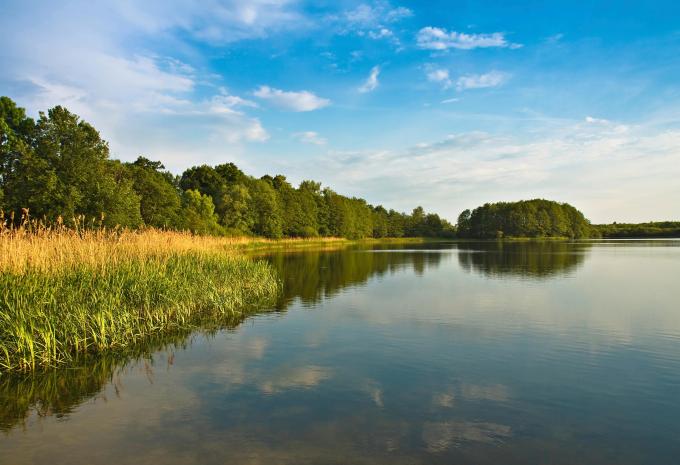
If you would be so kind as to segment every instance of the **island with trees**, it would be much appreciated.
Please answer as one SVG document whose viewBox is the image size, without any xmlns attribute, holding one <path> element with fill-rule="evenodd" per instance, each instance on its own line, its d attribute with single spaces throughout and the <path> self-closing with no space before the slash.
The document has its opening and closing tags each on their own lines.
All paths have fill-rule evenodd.
<svg viewBox="0 0 680 465">
<path fill-rule="evenodd" d="M 458 217 L 458 236 L 464 238 L 487 239 L 500 239 L 505 237 L 560 238 L 580 239 L 595 236 L 597 232 L 581 212 L 571 205 L 542 199 L 535 199 L 526 201 L 510 202 L 488 203 L 473 210 L 465 210 Z"/>
</svg>

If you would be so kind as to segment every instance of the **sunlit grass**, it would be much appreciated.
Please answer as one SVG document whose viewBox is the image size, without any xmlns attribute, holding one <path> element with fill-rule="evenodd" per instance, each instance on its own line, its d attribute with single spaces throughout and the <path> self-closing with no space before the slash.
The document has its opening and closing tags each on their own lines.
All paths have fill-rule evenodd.
<svg viewBox="0 0 680 465">
<path fill-rule="evenodd" d="M 236 253 L 234 246 L 250 240 L 246 238 L 219 238 L 150 229 L 138 231 L 108 231 L 104 229 L 68 229 L 60 226 L 46 227 L 34 223 L 18 228 L 2 228 L 0 234 L 0 371 L 33 369 L 58 365 L 70 361 L 79 354 L 123 349 L 154 334 L 192 327 L 218 326 L 225 318 L 273 302 L 280 286 L 274 271 L 265 262 L 249 260 Z"/>
</svg>

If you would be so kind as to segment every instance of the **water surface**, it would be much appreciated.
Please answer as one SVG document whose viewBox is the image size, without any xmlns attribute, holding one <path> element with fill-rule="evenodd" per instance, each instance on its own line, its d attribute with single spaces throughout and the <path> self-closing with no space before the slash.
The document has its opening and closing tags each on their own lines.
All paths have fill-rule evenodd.
<svg viewBox="0 0 680 465">
<path fill-rule="evenodd" d="M 0 464 L 48 463 L 53 464 L 361 464 L 365 463 L 414 464 L 677 464 L 680 450 L 680 241 L 606 241 L 570 243 L 459 243 L 367 249 L 281 253 L 267 257 L 281 274 L 285 289 L 275 308 L 211 334 L 176 335 L 151 342 L 136 359 L 105 358 L 60 370 L 26 377 L 0 377 Z"/>
</svg>

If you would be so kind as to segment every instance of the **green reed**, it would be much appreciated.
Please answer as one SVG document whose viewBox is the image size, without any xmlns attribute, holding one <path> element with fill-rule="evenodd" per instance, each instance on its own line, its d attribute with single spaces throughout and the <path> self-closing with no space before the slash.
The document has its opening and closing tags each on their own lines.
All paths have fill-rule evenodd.
<svg viewBox="0 0 680 465">
<path fill-rule="evenodd" d="M 56 366 L 74 360 L 79 354 L 121 351 L 155 334 L 199 327 L 218 327 L 235 316 L 273 302 L 281 287 L 275 273 L 267 263 L 219 253 L 189 252 L 134 257 L 111 266 L 96 267 L 76 264 L 53 270 L 26 269 L 21 272 L 0 271 L 0 371 L 25 371 Z"/>
</svg>

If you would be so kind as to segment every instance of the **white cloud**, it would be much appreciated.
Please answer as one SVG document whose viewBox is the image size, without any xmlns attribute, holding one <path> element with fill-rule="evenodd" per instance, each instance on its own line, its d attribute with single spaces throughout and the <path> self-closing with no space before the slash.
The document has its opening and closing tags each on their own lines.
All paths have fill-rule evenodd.
<svg viewBox="0 0 680 465">
<path fill-rule="evenodd" d="M 117 2 L 112 9 L 138 28 L 152 34 L 156 34 L 174 29 L 184 30 L 197 39 L 215 44 L 224 44 L 239 40 L 266 37 L 274 33 L 293 29 L 297 30 L 313 27 L 313 23 L 300 11 L 298 2 L 291 0 L 209 0 L 199 7 L 192 0 L 174 0 L 171 7 L 164 0 L 149 0 L 142 2 Z"/>
<path fill-rule="evenodd" d="M 301 142 L 309 144 L 318 145 L 325 145 L 327 142 L 327 140 L 319 135 L 317 132 L 311 131 L 306 131 L 302 132 L 296 133 L 292 135 Z"/>
<path fill-rule="evenodd" d="M 212 97 L 210 101 L 210 111 L 214 113 L 241 113 L 235 108 L 242 107 L 257 107 L 258 105 L 254 102 L 234 95 L 230 95 L 225 88 L 221 88 L 219 94 Z"/>
<path fill-rule="evenodd" d="M 586 116 L 585 120 L 587 123 L 600 124 L 608 124 L 609 122 L 608 120 L 604 119 L 600 119 L 589 116 Z"/>
<path fill-rule="evenodd" d="M 375 40 L 382 39 L 390 38 L 394 37 L 394 35 L 392 31 L 388 29 L 383 27 L 376 31 L 369 31 L 368 33 L 368 37 Z"/>
<path fill-rule="evenodd" d="M 388 2 L 377 2 L 373 5 L 361 4 L 357 8 L 348 11 L 336 18 L 348 23 L 350 26 L 362 28 L 373 28 L 384 22 L 389 23 L 397 22 L 413 15 L 410 9 L 403 7 L 392 7 Z"/>
<path fill-rule="evenodd" d="M 362 86 L 358 90 L 362 93 L 366 93 L 371 92 L 377 88 L 379 84 L 379 80 L 378 79 L 380 71 L 380 67 L 376 65 L 372 68 L 368 77 Z"/>
<path fill-rule="evenodd" d="M 500 86 L 502 84 L 508 79 L 508 74 L 496 71 L 492 71 L 488 73 L 475 75 L 467 75 L 459 77 L 456 82 L 456 90 L 461 91 L 468 89 L 474 89 L 494 87 Z"/>
<path fill-rule="evenodd" d="M 385 14 L 386 20 L 389 22 L 395 22 L 413 16 L 413 12 L 409 9 L 405 7 L 397 7 L 389 9 Z"/>
<path fill-rule="evenodd" d="M 328 106 L 332 102 L 328 99 L 319 97 L 313 93 L 305 90 L 301 91 L 285 91 L 267 86 L 261 86 L 252 94 L 259 98 L 272 102 L 274 105 L 287 110 L 298 112 L 304 112 L 313 111 Z"/>
<path fill-rule="evenodd" d="M 419 48 L 433 50 L 446 50 L 450 48 L 468 50 L 478 48 L 500 47 L 501 48 L 518 48 L 522 45 L 508 42 L 505 37 L 504 33 L 498 32 L 487 34 L 469 34 L 453 31 L 450 32 L 443 28 L 431 27 L 424 27 L 417 33 L 416 40 Z"/>
<path fill-rule="evenodd" d="M 427 72 L 427 78 L 430 82 L 434 82 L 439 83 L 446 89 L 450 87 L 452 83 L 450 78 L 449 71 L 445 69 L 432 69 Z"/>
<path fill-rule="evenodd" d="M 460 101 L 460 99 L 458 98 L 448 98 L 450 99 L 445 99 L 440 102 L 440 103 L 445 104 L 454 103 Z"/>
<path fill-rule="evenodd" d="M 5 60 L 13 65 L 0 75 L 0 88 L 8 89 L 12 97 L 32 115 L 56 105 L 63 105 L 95 126 L 109 143 L 113 157 L 129 160 L 144 152 L 150 158 L 161 159 L 170 170 L 182 170 L 192 163 L 219 160 L 228 144 L 230 153 L 237 162 L 242 143 L 266 141 L 269 136 L 259 120 L 246 114 L 256 103 L 219 88 L 220 79 L 176 57 L 169 57 L 140 47 L 130 50 L 127 45 L 131 37 L 142 39 L 150 34 L 160 35 L 165 31 L 185 29 L 192 35 L 197 29 L 199 10 L 188 12 L 188 2 L 180 2 L 170 10 L 164 3 L 151 1 L 142 3 L 87 4 L 68 3 L 59 8 L 28 8 L 18 2 L 7 7 L 13 12 L 9 15 L 0 15 L 0 29 L 9 35 L 26 34 L 32 36 L 32 41 L 14 41 L 3 50 Z M 174 39 L 169 39 L 182 51 L 188 50 Z"/>
<path fill-rule="evenodd" d="M 393 7 L 388 1 L 377 1 L 372 4 L 361 4 L 355 8 L 339 14 L 328 15 L 325 19 L 329 27 L 333 28 L 335 32 L 342 35 L 347 34 L 354 34 L 376 40 L 386 40 L 401 51 L 401 42 L 390 27 L 388 25 L 398 22 L 413 15 L 413 13 L 410 9 L 403 7 Z"/>
<path fill-rule="evenodd" d="M 555 44 L 559 42 L 564 38 L 564 34 L 562 33 L 558 33 L 545 38 L 545 42 L 549 44 Z"/>
</svg>

